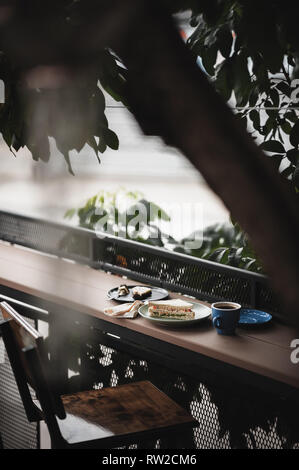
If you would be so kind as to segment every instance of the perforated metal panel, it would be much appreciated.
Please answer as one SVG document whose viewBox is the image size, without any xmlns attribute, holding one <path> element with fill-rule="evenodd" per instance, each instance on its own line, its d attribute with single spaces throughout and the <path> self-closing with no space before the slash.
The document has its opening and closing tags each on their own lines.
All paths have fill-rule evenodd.
<svg viewBox="0 0 299 470">
<path fill-rule="evenodd" d="M 32 424 L 28 422 L 15 380 L 5 349 L 2 338 L 0 336 L 0 431 L 2 438 L 4 449 L 32 449 L 37 448 L 38 439 L 37 428 L 37 424 Z M 27 320 L 32 324 L 34 322 Z"/>
<path fill-rule="evenodd" d="M 90 263 L 90 256 L 91 252 L 90 245 L 90 240 L 93 234 L 87 231 L 70 227 L 66 225 L 46 222 L 40 220 L 0 211 L 0 239 L 38 250 L 47 253 L 72 258 L 83 262 Z"/>
<path fill-rule="evenodd" d="M 274 312 L 277 312 L 279 309 L 278 303 L 276 298 L 274 292 L 265 285 L 261 283 L 262 284 L 258 283 L 256 287 L 257 305 L 257 307 L 261 309 L 262 310 L 266 310 Z"/>
<path fill-rule="evenodd" d="M 101 251 L 103 262 L 107 270 L 110 267 L 112 271 L 118 267 L 124 273 L 130 273 L 130 277 L 134 276 L 139 279 L 149 280 L 155 284 L 159 284 L 174 291 L 179 291 L 183 293 L 206 299 L 226 299 L 232 301 L 239 301 L 245 306 L 251 305 L 252 295 L 252 280 L 243 276 L 238 270 L 237 274 L 233 269 L 224 270 L 211 263 L 205 263 L 198 259 L 185 256 L 180 256 L 176 253 L 168 253 L 163 250 L 150 252 L 147 247 L 125 245 L 106 241 L 105 244 L 105 250 Z"/>
<path fill-rule="evenodd" d="M 261 390 L 246 386 L 239 382 L 227 381 L 225 377 L 217 375 L 212 377 L 210 373 L 208 382 L 204 371 L 202 371 L 202 381 L 195 381 L 188 377 L 175 373 L 164 367 L 147 361 L 118 352 L 112 349 L 89 342 L 83 359 L 84 369 L 86 368 L 90 387 L 99 388 L 107 386 L 115 386 L 132 381 L 143 380 L 149 380 L 173 399 L 188 410 L 199 423 L 198 427 L 191 431 L 183 434 L 175 444 L 178 448 L 219 449 L 241 448 L 256 449 L 288 449 L 299 448 L 299 411 L 295 403 L 285 397 L 277 397 Z M 174 447 L 174 442 L 164 437 L 158 441 L 141 444 L 149 448 L 170 448 Z"/>
</svg>

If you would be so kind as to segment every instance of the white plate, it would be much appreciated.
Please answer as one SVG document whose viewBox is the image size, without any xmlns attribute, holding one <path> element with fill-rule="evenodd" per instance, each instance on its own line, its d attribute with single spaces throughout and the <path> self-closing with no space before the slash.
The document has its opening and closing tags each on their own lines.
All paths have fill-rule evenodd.
<svg viewBox="0 0 299 470">
<path fill-rule="evenodd" d="M 192 309 L 195 313 L 195 317 L 192 319 L 186 319 L 182 320 L 176 319 L 169 319 L 165 318 L 151 317 L 148 312 L 148 306 L 149 305 L 145 304 L 140 307 L 138 311 L 141 316 L 146 319 L 152 322 L 167 326 L 183 327 L 192 325 L 200 322 L 208 318 L 211 314 L 211 309 L 208 307 L 202 304 L 191 302 L 189 302 L 193 304 Z"/>
</svg>

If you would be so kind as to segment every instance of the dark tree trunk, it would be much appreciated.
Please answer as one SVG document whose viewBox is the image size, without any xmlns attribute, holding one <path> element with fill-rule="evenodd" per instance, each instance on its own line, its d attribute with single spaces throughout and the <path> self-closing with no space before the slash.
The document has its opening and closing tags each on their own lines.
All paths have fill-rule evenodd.
<svg viewBox="0 0 299 470">
<path fill-rule="evenodd" d="M 179 148 L 201 173 L 212 188 L 219 195 L 233 216 L 250 236 L 252 244 L 260 256 L 276 290 L 279 294 L 288 320 L 299 324 L 298 308 L 299 304 L 299 230 L 298 201 L 292 193 L 287 182 L 282 180 L 267 158 L 258 148 L 238 120 L 216 92 L 196 64 L 186 45 L 182 41 L 169 16 L 163 13 L 157 1 L 143 2 L 143 13 L 139 4 L 138 20 L 131 23 L 126 35 L 114 42 L 114 47 L 128 68 L 129 74 L 128 88 L 130 106 L 137 120 L 145 133 L 159 135 L 169 144 Z"/>
</svg>

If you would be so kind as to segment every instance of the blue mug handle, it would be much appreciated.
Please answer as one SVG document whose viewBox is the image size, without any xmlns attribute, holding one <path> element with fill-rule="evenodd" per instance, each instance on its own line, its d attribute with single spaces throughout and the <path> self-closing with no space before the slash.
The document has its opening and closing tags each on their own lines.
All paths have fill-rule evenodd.
<svg viewBox="0 0 299 470">
<path fill-rule="evenodd" d="M 222 320 L 221 317 L 217 316 L 219 317 L 214 317 L 212 320 L 213 324 L 215 328 L 221 329 L 223 328 L 222 324 Z"/>
</svg>

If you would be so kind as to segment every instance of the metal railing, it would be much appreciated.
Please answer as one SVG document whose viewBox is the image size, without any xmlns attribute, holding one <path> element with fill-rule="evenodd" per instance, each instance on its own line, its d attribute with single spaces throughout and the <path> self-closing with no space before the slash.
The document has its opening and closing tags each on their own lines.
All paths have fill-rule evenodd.
<svg viewBox="0 0 299 470">
<path fill-rule="evenodd" d="M 137 242 L 105 234 L 100 237 L 94 231 L 78 227 L 73 227 L 66 224 L 51 222 L 41 219 L 4 211 L 0 211 L 0 239 L 40 251 L 86 264 L 96 269 L 101 269 L 143 282 L 162 287 L 207 301 L 226 300 L 239 302 L 244 306 L 264 309 L 279 317 L 279 307 L 274 295 L 268 285 L 267 277 L 263 275 L 202 259 Z"/>
</svg>

